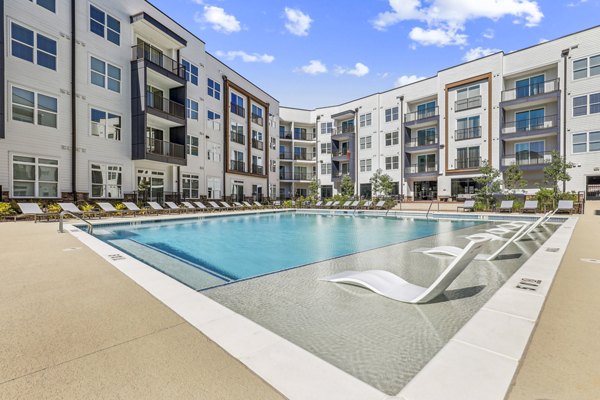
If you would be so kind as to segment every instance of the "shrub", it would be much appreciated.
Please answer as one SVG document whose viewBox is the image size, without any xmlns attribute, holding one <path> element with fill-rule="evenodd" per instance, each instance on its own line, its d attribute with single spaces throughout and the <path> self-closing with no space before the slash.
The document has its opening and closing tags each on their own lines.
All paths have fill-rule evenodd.
<svg viewBox="0 0 600 400">
<path fill-rule="evenodd" d="M 535 197 L 539 204 L 539 208 L 543 210 L 553 209 L 554 194 L 554 190 L 550 188 L 540 188 L 535 195 Z"/>
<path fill-rule="evenodd" d="M 564 193 L 560 193 L 559 196 L 559 200 L 568 200 L 577 201 L 578 199 L 578 195 L 574 192 L 566 192 Z"/>
<path fill-rule="evenodd" d="M 513 210 L 518 211 L 522 210 L 524 206 L 524 202 L 519 200 L 515 200 L 513 203 Z"/>
<path fill-rule="evenodd" d="M 292 200 L 287 200 L 283 202 L 282 205 L 285 208 L 291 208 L 293 207 L 292 202 Z"/>
<path fill-rule="evenodd" d="M 62 209 L 58 204 L 52 203 L 47 206 L 47 211 L 50 213 L 59 213 L 63 210 Z"/>
<path fill-rule="evenodd" d="M 116 202 L 115 208 L 118 210 L 125 210 L 127 208 L 122 202 L 118 202 L 117 204 Z"/>
<path fill-rule="evenodd" d="M 82 211 L 86 212 L 91 211 L 94 209 L 94 205 L 88 203 L 84 203 L 79 206 L 79 207 Z"/>
<path fill-rule="evenodd" d="M 13 209 L 11 204 L 7 202 L 0 202 L 0 215 L 4 216 L 11 215 L 15 214 L 15 210 Z"/>
</svg>

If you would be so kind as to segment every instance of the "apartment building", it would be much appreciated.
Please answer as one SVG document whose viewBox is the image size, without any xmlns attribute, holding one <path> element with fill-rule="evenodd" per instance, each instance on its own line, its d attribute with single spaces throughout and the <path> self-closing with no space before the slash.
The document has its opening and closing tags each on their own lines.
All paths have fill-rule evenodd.
<svg viewBox="0 0 600 400">
<path fill-rule="evenodd" d="M 139 197 L 162 200 L 169 197 L 192 199 L 206 198 L 259 199 L 263 196 L 277 196 L 279 190 L 278 157 L 279 104 L 277 100 L 205 51 L 205 43 L 144 0 L 117 1 L 34 0 L 1 2 L 5 54 L 0 65 L 2 87 L 0 129 L 0 192 L 4 199 L 119 199 Z"/>
<path fill-rule="evenodd" d="M 600 66 L 600 26 L 506 54 L 502 52 L 439 71 L 435 76 L 417 82 L 338 105 L 308 110 L 281 107 L 281 118 L 287 126 L 315 126 L 317 155 L 312 165 L 317 174 L 323 198 L 339 193 L 342 176 L 348 175 L 355 184 L 355 193 L 368 198 L 371 194 L 370 178 L 378 168 L 395 180 L 393 194 L 416 200 L 426 200 L 442 198 L 467 198 L 474 194 L 476 187 L 475 179 L 484 160 L 502 171 L 515 163 L 522 169 L 527 183 L 525 193 L 534 193 L 543 179 L 543 168 L 550 161 L 552 152 L 557 151 L 576 166 L 568 171 L 573 178 L 564 186 L 567 191 L 586 191 L 589 198 L 598 198 L 600 193 Z"/>
</svg>

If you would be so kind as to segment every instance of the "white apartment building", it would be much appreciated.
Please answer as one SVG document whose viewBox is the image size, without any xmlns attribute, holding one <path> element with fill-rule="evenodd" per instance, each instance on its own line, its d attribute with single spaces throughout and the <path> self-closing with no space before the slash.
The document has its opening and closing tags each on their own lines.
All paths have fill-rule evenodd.
<svg viewBox="0 0 600 400">
<path fill-rule="evenodd" d="M 551 151 L 557 151 L 576 166 L 568 171 L 573 179 L 566 183 L 566 191 L 586 191 L 589 198 L 600 198 L 600 26 L 507 54 L 502 52 L 439 71 L 435 76 L 417 82 L 338 105 L 307 110 L 282 107 L 280 113 L 283 132 L 298 126 L 316 129 L 316 155 L 312 167 L 317 173 L 322 197 L 328 197 L 339 192 L 340 182 L 344 175 L 349 175 L 355 184 L 355 194 L 368 197 L 372 194 L 369 179 L 378 168 L 393 178 L 395 185 L 394 194 L 417 200 L 469 197 L 475 192 L 475 180 L 484 159 L 500 171 L 515 163 L 523 170 L 527 182 L 526 193 L 534 193 L 543 179 L 543 168 L 549 161 Z M 287 197 L 298 194 L 293 185 L 289 190 L 282 180 L 281 194 Z M 281 154 L 286 154 L 291 149 L 282 142 Z M 302 168 L 310 172 L 312 166 L 304 162 Z M 280 158 L 280 168 L 284 168 L 284 159 Z"/>
<path fill-rule="evenodd" d="M 71 198 L 96 200 L 133 198 L 142 194 L 146 198 L 163 200 L 170 197 L 191 199 L 208 198 L 257 198 L 278 193 L 278 101 L 205 51 L 205 43 L 144 0 L 118 1 L 33 0 L 1 2 L 4 56 L 0 65 L 2 87 L 0 129 L 0 191 L 3 199 L 50 199 Z"/>
</svg>

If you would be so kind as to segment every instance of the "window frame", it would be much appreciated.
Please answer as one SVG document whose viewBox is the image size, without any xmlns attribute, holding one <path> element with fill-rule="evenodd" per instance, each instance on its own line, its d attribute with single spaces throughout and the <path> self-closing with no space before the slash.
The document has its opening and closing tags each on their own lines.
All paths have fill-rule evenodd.
<svg viewBox="0 0 600 400">
<path fill-rule="evenodd" d="M 200 175 L 192 173 L 182 172 L 181 178 L 182 184 L 181 189 L 182 187 L 182 193 L 184 198 L 189 199 L 198 199 L 200 196 Z M 193 182 L 196 182 L 196 188 L 193 187 Z M 194 196 L 194 189 L 196 192 L 196 196 Z M 188 192 L 186 195 L 186 191 Z"/>
<path fill-rule="evenodd" d="M 385 120 L 386 123 L 395 121 L 399 119 L 399 107 L 397 106 L 393 106 L 395 107 L 391 107 L 384 110 L 384 114 Z M 389 111 L 389 115 L 388 117 L 388 113 Z"/>
<path fill-rule="evenodd" d="M 186 118 L 198 121 L 199 119 L 199 102 L 190 98 L 186 98 Z M 195 104 L 196 108 L 191 107 Z"/>
<path fill-rule="evenodd" d="M 370 112 L 362 114 L 359 117 L 359 125 L 360 127 L 364 127 L 371 126 L 372 124 L 372 113 Z"/>
<path fill-rule="evenodd" d="M 121 94 L 123 78 L 123 69 L 119 66 L 112 64 L 107 61 L 103 59 L 90 54 L 89 59 L 89 66 L 88 64 L 89 75 L 88 73 L 89 84 L 93 86 L 102 88 L 111 92 Z M 96 70 L 92 69 L 92 59 L 95 59 L 100 62 L 104 63 L 104 73 L 102 74 Z M 119 70 L 119 79 L 118 81 L 113 77 L 109 76 L 108 70 L 110 66 Z M 103 77 L 103 82 L 104 86 L 101 86 L 93 82 L 92 77 L 93 72 Z M 113 80 L 118 82 L 119 90 L 116 91 L 108 87 L 108 83 L 109 79 Z"/>
<path fill-rule="evenodd" d="M 29 0 L 30 2 L 47 10 L 55 14 L 56 14 L 56 0 L 48 0 L 46 1 L 51 1 L 53 5 L 53 9 L 51 9 L 42 4 L 40 4 L 40 0 Z"/>
<path fill-rule="evenodd" d="M 9 176 L 10 194 L 12 198 L 20 198 L 25 199 L 30 198 L 53 199 L 57 199 L 61 198 L 60 181 L 61 168 L 60 167 L 60 158 L 49 156 L 32 155 L 19 153 L 9 153 L 9 159 L 10 167 Z M 33 158 L 35 162 L 16 161 L 17 164 L 34 166 L 34 181 L 25 179 L 15 179 L 15 162 L 15 157 Z M 19 196 L 15 194 L 15 182 L 34 182 L 34 192 L 33 196 Z M 57 169 L 57 181 L 43 181 L 39 179 L 39 171 L 40 165 Z M 40 183 L 45 183 L 56 184 L 56 196 L 40 196 Z M 41 159 L 56 161 L 56 164 L 39 163 Z"/>
<path fill-rule="evenodd" d="M 399 168 L 399 158 L 398 154 L 393 156 L 386 156 L 385 159 L 385 164 L 386 170 L 398 170 Z"/>
<path fill-rule="evenodd" d="M 199 156 L 199 146 L 200 148 L 199 141 L 200 143 L 199 138 L 200 137 L 188 134 L 186 136 L 186 154 L 192 156 Z M 195 152 L 194 154 L 194 150 L 195 148 Z"/>
<path fill-rule="evenodd" d="M 221 84 L 211 78 L 207 78 L 207 95 L 214 98 L 215 99 L 220 101 L 221 99 Z M 211 83 L 212 81 L 213 85 L 211 87 Z"/>
<path fill-rule="evenodd" d="M 98 162 L 90 161 L 89 166 L 89 197 L 97 199 L 120 199 L 124 198 L 123 193 L 123 166 L 119 164 L 110 164 L 103 162 Z M 117 179 L 121 184 L 113 185 L 109 183 L 109 174 L 110 172 L 121 174 L 120 179 Z M 93 170 L 99 170 L 102 176 L 102 184 L 93 183 Z M 119 195 L 115 197 L 112 197 L 108 195 L 110 193 L 109 186 L 116 186 L 118 190 Z M 102 186 L 102 196 L 94 196 L 94 186 Z M 101 168 L 94 168 L 95 165 L 99 166 Z M 118 168 L 115 170 L 111 170 L 111 168 Z"/>
<path fill-rule="evenodd" d="M 6 41 L 6 47 L 11 57 L 34 64 L 35 65 L 54 71 L 58 71 L 58 38 L 42 33 L 38 30 L 8 18 L 9 30 L 9 36 Z M 29 31 L 32 35 L 32 45 L 19 39 L 13 37 L 13 26 Z M 31 49 L 31 60 L 15 55 L 13 51 L 13 42 L 17 43 L 17 44 Z M 39 38 L 40 36 L 45 39 L 54 42 L 55 52 L 54 55 L 46 49 L 39 48 Z M 52 57 L 54 61 L 54 68 L 49 67 L 39 62 L 40 56 L 39 52 L 48 57 Z"/>
<path fill-rule="evenodd" d="M 88 9 L 88 27 L 90 32 L 120 47 L 121 43 L 121 21 L 103 9 L 95 4 L 90 2 Z M 104 14 L 104 21 L 99 21 L 92 17 L 92 7 Z M 92 21 L 102 26 L 103 34 L 101 35 L 96 31 L 92 29 Z M 109 26 L 109 17 L 113 20 L 118 23 L 119 30 L 117 32 L 114 28 Z M 116 35 L 118 39 L 118 43 L 117 43 L 109 38 L 109 31 Z"/>
<path fill-rule="evenodd" d="M 389 147 L 399 145 L 399 131 L 390 131 L 392 132 L 387 132 L 385 135 L 385 147 Z M 389 134 L 389 139 L 388 137 Z M 389 145 L 388 143 L 389 140 Z"/>
<path fill-rule="evenodd" d="M 120 141 L 122 140 L 122 123 L 123 119 L 122 115 L 115 113 L 109 111 L 101 108 L 90 105 L 89 108 L 89 129 L 90 127 L 89 135 L 90 137 L 104 138 L 105 140 Z M 93 125 L 96 124 L 93 120 L 93 111 L 95 110 L 106 114 L 103 135 L 93 135 Z M 119 118 L 119 125 L 117 129 L 117 134 L 115 134 L 115 138 L 110 138 L 108 133 L 109 131 L 108 121 L 111 119 L 110 116 L 117 117 Z"/>
<path fill-rule="evenodd" d="M 199 84 L 200 67 L 197 65 L 181 57 L 181 65 L 184 66 L 185 72 L 185 80 L 196 86 L 200 85 Z M 194 70 L 196 71 L 194 74 Z"/>
<path fill-rule="evenodd" d="M 55 97 L 42 92 L 15 85 L 10 85 L 10 120 L 15 122 L 31 124 L 37 126 L 55 129 L 59 129 L 59 116 L 60 110 L 58 97 Z M 28 92 L 33 94 L 34 105 L 31 108 L 33 112 L 33 121 L 31 122 L 14 119 L 14 110 L 15 104 L 13 101 L 13 92 L 14 88 Z M 40 110 L 39 105 L 39 95 L 53 99 L 56 101 L 56 112 L 50 111 L 46 109 Z M 39 117 L 40 111 L 44 113 L 49 113 L 55 115 L 56 126 L 52 126 L 39 123 L 40 119 Z M 30 107 L 22 104 L 17 104 L 17 107 L 25 108 L 29 109 Z"/>
</svg>

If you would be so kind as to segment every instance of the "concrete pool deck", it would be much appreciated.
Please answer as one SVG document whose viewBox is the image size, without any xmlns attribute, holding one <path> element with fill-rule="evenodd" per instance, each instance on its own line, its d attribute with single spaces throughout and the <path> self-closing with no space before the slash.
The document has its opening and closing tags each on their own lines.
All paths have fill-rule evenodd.
<svg viewBox="0 0 600 400">
<path fill-rule="evenodd" d="M 194 397 L 199 398 L 282 398 L 277 392 L 237 361 L 70 235 L 57 235 L 55 223 L 36 224 L 23 222 L 0 224 L 0 233 L 3 237 L 0 290 L 3 319 L 0 330 L 0 398 L 104 398 L 108 397 L 143 398 Z M 568 398 L 593 398 L 597 392 L 598 374 L 594 375 L 600 352 L 593 340 L 599 321 L 580 317 L 593 315 L 598 294 L 594 292 L 600 266 L 586 263 L 587 273 L 563 276 L 565 269 L 572 269 L 568 256 L 600 258 L 600 250 L 590 245 L 600 227 L 600 218 L 593 213 L 600 205 L 589 203 L 586 215 L 581 218 L 560 270 L 512 392 L 510 398 L 556 398 L 555 393 L 569 394 Z M 574 308 L 565 306 L 573 296 L 573 286 L 580 295 L 597 296 L 587 301 L 576 300 Z M 568 363 L 548 364 L 548 359 L 555 359 L 563 348 Z M 547 368 L 554 368 L 560 377 L 546 373 Z M 568 353 L 574 349 L 584 348 L 587 353 Z M 561 327 L 569 318 L 573 318 L 566 330 Z M 578 241 L 589 243 L 577 251 Z"/>
</svg>

